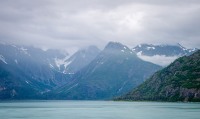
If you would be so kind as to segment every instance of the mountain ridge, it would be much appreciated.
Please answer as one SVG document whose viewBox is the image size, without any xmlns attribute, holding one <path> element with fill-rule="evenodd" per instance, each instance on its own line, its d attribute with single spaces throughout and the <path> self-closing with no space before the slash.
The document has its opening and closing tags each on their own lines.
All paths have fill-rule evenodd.
<svg viewBox="0 0 200 119">
<path fill-rule="evenodd" d="M 96 46 L 92 46 L 79 50 L 71 56 L 67 53 L 52 49 L 44 50 L 38 48 L 25 46 L 20 46 L 4 44 L 0 44 L 0 99 L 111 99 L 112 97 L 121 95 L 126 93 L 141 83 L 147 78 L 161 67 L 150 62 L 145 61 L 141 60 L 135 52 L 125 45 L 118 42 L 109 42 L 101 52 Z M 48 95 L 52 93 L 52 97 Z"/>
<path fill-rule="evenodd" d="M 137 54 L 137 56 L 146 61 L 148 61 L 161 66 L 165 67 L 175 60 L 176 59 L 182 56 L 187 56 L 193 53 L 198 50 L 197 48 L 189 49 L 188 49 L 184 47 L 179 44 L 173 45 L 162 45 L 144 44 L 139 44 L 131 50 Z"/>
<path fill-rule="evenodd" d="M 104 50 L 99 53 L 99 54 L 88 66 L 84 67 L 84 69 L 79 71 L 77 75 L 73 77 L 73 81 L 52 92 L 53 93 L 48 95 L 52 95 L 54 96 L 49 98 L 58 99 L 72 99 L 83 100 L 90 99 L 88 100 L 99 99 L 110 99 L 114 96 L 122 94 L 129 90 L 130 88 L 140 84 L 141 83 L 142 83 L 145 78 L 146 77 L 150 76 L 153 72 L 157 70 L 161 67 L 151 63 L 142 61 L 142 60 L 135 55 L 134 54 L 128 47 L 119 43 L 111 42 L 105 46 Z"/>
<path fill-rule="evenodd" d="M 62 85 L 70 81 L 73 74 L 68 74 L 64 73 L 60 70 L 55 68 L 55 58 L 59 58 L 60 59 L 64 58 L 69 54 L 67 53 L 63 53 L 58 50 L 50 49 L 45 51 L 41 49 L 33 47 L 18 46 L 6 44 L 0 44 L 0 99 L 37 99 L 41 98 L 43 93 L 53 90 L 53 89 Z"/>
<path fill-rule="evenodd" d="M 147 80 L 142 84 L 132 91 L 127 94 L 116 99 L 117 100 L 135 100 L 156 101 L 196 101 L 200 102 L 200 74 L 200 49 L 193 54 L 189 56 L 184 56 L 176 60 L 171 64 L 167 67 L 155 73 L 152 77 Z"/>
<path fill-rule="evenodd" d="M 141 52 L 142 55 L 152 56 L 154 55 L 158 55 L 173 56 L 180 56 L 189 55 L 195 52 L 196 50 L 197 52 L 197 48 L 189 49 L 188 49 L 184 47 L 180 44 L 178 43 L 175 45 L 171 45 L 167 44 L 163 45 L 156 45 L 143 43 L 143 44 L 138 45 L 133 48 L 132 50 L 136 52 L 136 53 Z"/>
</svg>

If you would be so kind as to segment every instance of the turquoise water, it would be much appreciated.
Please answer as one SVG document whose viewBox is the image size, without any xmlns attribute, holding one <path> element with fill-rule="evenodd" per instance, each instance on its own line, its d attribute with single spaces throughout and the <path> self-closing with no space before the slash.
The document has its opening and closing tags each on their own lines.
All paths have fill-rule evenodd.
<svg viewBox="0 0 200 119">
<path fill-rule="evenodd" d="M 102 101 L 24 101 L 22 102 L 16 101 L 12 102 L 0 102 L 0 119 L 200 119 L 200 103 L 168 103 L 148 102 L 124 102 Z"/>
</svg>

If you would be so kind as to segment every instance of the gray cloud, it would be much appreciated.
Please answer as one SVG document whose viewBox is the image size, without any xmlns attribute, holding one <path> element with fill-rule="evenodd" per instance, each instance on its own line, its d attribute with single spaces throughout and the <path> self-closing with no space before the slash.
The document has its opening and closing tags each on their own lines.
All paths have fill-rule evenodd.
<svg viewBox="0 0 200 119">
<path fill-rule="evenodd" d="M 171 44 L 180 43 L 187 47 L 195 47 L 200 48 L 200 44 L 199 40 L 200 36 L 200 0 L 167 0 L 163 1 L 157 0 L 72 0 L 36 0 L 32 1 L 28 0 L 2 0 L 0 3 L 0 41 L 17 44 L 30 45 L 46 48 L 73 48 L 84 47 L 92 44 L 97 45 L 101 48 L 109 41 L 118 41 L 132 47 L 140 43 L 151 43 L 162 44 L 160 43 Z"/>
</svg>

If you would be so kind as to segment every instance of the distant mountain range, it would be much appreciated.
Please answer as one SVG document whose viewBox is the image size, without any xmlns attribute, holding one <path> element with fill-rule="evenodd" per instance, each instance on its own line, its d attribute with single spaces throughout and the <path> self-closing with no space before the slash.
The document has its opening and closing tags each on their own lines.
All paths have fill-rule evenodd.
<svg viewBox="0 0 200 119">
<path fill-rule="evenodd" d="M 110 42 L 97 56 L 91 63 L 77 73 L 75 77 L 72 78 L 73 81 L 53 91 L 53 93 L 49 94 L 50 98 L 57 99 L 80 99 L 78 100 L 87 99 L 110 99 L 115 96 L 124 94 L 134 87 L 138 86 L 140 84 L 147 78 L 156 71 L 161 68 L 161 67 L 152 63 L 146 62 L 140 59 L 126 46 L 119 43 L 114 42 Z"/>
<path fill-rule="evenodd" d="M 10 45 L 4 44 L 0 44 L 0 99 L 19 99 L 38 98 L 42 94 L 62 85 L 69 82 L 74 73 L 79 70 L 85 66 L 99 53 L 99 49 L 93 46 L 86 49 L 82 49 L 76 52 L 73 56 L 69 57 L 68 53 L 64 53 L 58 50 L 54 50 L 50 49 L 51 50 L 44 51 L 38 48 L 21 46 Z"/>
<path fill-rule="evenodd" d="M 189 49 L 188 49 L 184 47 L 179 44 L 173 45 L 161 45 L 145 44 L 142 44 L 138 45 L 132 49 L 137 55 L 137 56 L 146 61 L 148 61 L 162 66 L 166 66 L 168 65 L 176 59 L 182 56 L 187 56 L 197 51 L 197 48 Z"/>
<path fill-rule="evenodd" d="M 180 50 L 181 46 L 164 46 L 162 50 L 161 46 L 145 45 L 139 45 L 132 49 L 120 43 L 114 42 L 109 42 L 101 52 L 96 46 L 90 46 L 87 48 L 79 50 L 70 56 L 68 53 L 57 50 L 50 49 L 45 51 L 38 48 L 33 47 L 9 45 L 10 44 L 0 44 L 0 100 L 3 99 L 86 99 L 108 99 L 125 94 L 142 83 L 155 72 L 163 67 L 152 63 L 148 61 L 144 61 L 140 56 L 146 56 L 153 57 L 158 55 L 166 57 L 188 55 L 196 51 L 196 49 L 185 49 Z M 170 47 L 174 48 L 174 52 L 170 51 Z M 155 49 L 152 50 L 144 51 L 148 49 Z"/>
<path fill-rule="evenodd" d="M 141 53 L 142 55 L 151 56 L 160 55 L 164 55 L 168 57 L 171 56 L 180 56 L 189 55 L 193 53 L 197 50 L 196 48 L 192 49 L 188 49 L 184 47 L 179 44 L 175 45 L 161 45 L 145 44 L 142 44 L 138 45 L 131 50 L 135 51 L 137 53 Z"/>
<path fill-rule="evenodd" d="M 0 44 L 0 99 L 31 99 L 37 97 L 37 95 L 39 95 L 49 91 L 58 86 L 62 85 L 62 84 L 67 82 L 67 81 L 71 76 L 67 74 L 60 73 L 59 71 L 52 69 L 50 65 L 54 60 L 55 56 L 56 57 L 62 58 L 66 56 L 57 50 L 52 50 L 44 51 L 40 49 L 31 47 L 21 47 L 13 45 Z"/>
<path fill-rule="evenodd" d="M 118 98 L 117 100 L 137 100 L 166 101 L 200 101 L 200 50 L 198 50 L 198 51 L 191 55 L 182 57 L 176 60 L 171 64 L 167 67 L 157 72 L 142 84 L 132 91 L 125 95 Z"/>
</svg>

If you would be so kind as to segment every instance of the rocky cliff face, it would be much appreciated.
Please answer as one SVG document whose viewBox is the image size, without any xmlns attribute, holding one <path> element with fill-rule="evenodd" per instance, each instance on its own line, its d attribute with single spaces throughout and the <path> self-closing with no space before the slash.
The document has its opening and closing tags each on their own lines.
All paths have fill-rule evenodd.
<svg viewBox="0 0 200 119">
<path fill-rule="evenodd" d="M 200 101 L 200 50 L 197 51 L 197 52 L 189 56 L 185 56 L 178 59 L 170 65 L 162 70 L 159 71 L 154 74 L 151 78 L 146 81 L 141 85 L 131 92 L 117 99 L 122 100 L 143 100 L 164 101 Z"/>
</svg>

